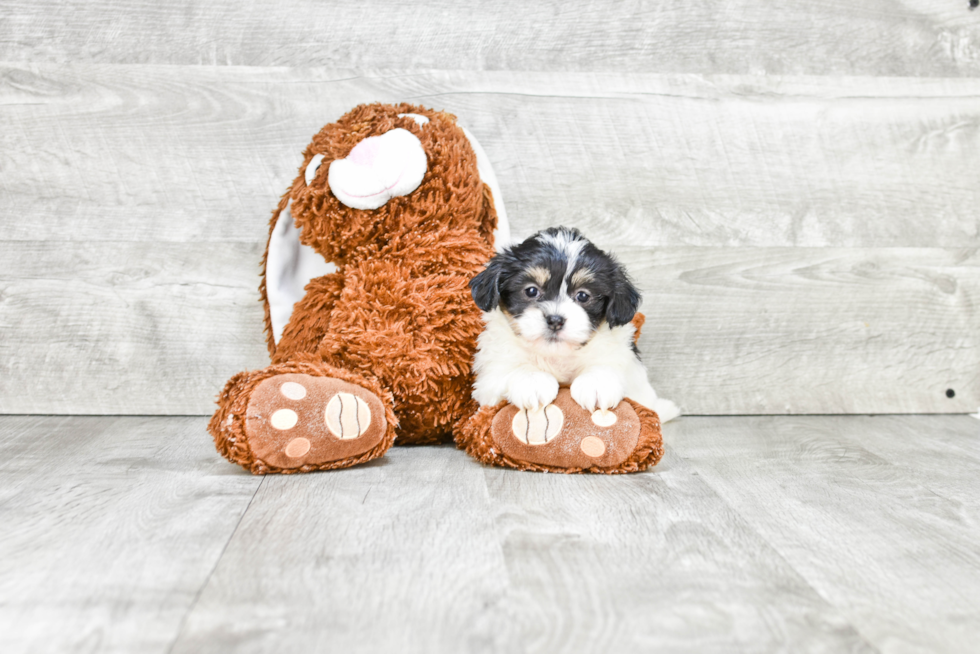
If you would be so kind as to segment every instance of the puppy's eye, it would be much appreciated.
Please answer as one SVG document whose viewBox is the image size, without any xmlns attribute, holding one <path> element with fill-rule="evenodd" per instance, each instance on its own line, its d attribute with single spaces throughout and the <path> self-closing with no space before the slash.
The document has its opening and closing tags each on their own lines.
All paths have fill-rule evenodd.
<svg viewBox="0 0 980 654">
<path fill-rule="evenodd" d="M 588 302 L 591 296 L 587 292 L 583 291 L 579 291 L 575 296 L 575 300 L 580 303 L 584 303 Z"/>
<path fill-rule="evenodd" d="M 524 290 L 525 295 L 529 298 L 533 298 L 537 297 L 539 293 L 539 288 L 531 286 Z"/>
</svg>

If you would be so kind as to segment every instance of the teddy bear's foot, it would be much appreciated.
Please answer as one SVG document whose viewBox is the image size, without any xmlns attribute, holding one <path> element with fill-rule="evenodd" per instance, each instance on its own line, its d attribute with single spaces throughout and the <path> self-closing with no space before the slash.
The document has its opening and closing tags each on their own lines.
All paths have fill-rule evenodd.
<svg viewBox="0 0 980 654">
<path fill-rule="evenodd" d="M 222 407 L 212 420 L 211 429 L 219 450 L 228 458 L 256 473 L 281 472 L 301 472 L 348 467 L 381 456 L 393 444 L 395 419 L 390 407 L 390 396 L 370 381 L 337 369 L 311 369 L 309 364 L 285 364 L 273 366 L 253 376 L 246 373 L 240 378 L 233 378 L 222 399 Z"/>
<path fill-rule="evenodd" d="M 253 391 L 246 411 L 245 426 L 251 449 L 256 458 L 271 467 L 286 468 L 318 467 L 324 464 L 353 458 L 368 451 L 380 443 L 386 431 L 383 403 L 376 395 L 357 385 L 330 377 L 316 377 L 304 374 L 290 373 L 264 379 Z"/>
<path fill-rule="evenodd" d="M 624 400 L 613 410 L 587 411 L 575 402 L 566 388 L 562 388 L 554 402 L 543 409 L 521 410 L 509 404 L 483 408 L 461 428 L 457 440 L 468 452 L 486 463 L 527 470 L 563 472 L 588 472 L 615 473 L 639 471 L 658 462 L 663 453 L 659 419 L 656 413 L 628 399 Z"/>
</svg>

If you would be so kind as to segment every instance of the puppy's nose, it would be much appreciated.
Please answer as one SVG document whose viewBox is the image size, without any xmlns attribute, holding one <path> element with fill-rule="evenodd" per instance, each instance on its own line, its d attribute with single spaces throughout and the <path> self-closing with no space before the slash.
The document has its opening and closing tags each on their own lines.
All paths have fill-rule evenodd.
<svg viewBox="0 0 980 654">
<path fill-rule="evenodd" d="M 556 331 L 560 330 L 563 326 L 565 322 L 565 317 L 555 314 L 546 317 L 546 322 L 550 330 Z"/>
</svg>

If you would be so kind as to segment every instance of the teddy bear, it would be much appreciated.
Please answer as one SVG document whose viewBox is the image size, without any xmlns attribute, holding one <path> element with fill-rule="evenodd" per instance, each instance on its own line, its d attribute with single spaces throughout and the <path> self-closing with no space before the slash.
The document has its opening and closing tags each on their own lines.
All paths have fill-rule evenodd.
<svg viewBox="0 0 980 654">
<path fill-rule="evenodd" d="M 323 127 L 305 150 L 299 173 L 271 216 L 260 287 L 270 366 L 234 375 L 223 388 L 208 427 L 220 455 L 256 474 L 306 472 L 350 467 L 382 456 L 394 444 L 426 444 L 455 440 L 458 446 L 486 463 L 532 470 L 628 472 L 654 464 L 662 452 L 657 415 L 628 401 L 619 403 L 616 425 L 592 424 L 587 414 L 579 416 L 564 393 L 547 410 L 567 416 L 560 435 L 552 422 L 540 439 L 543 448 L 526 442 L 538 418 L 525 415 L 525 436 L 506 439 L 521 419 L 516 407 L 479 407 L 472 397 L 472 361 L 483 325 L 481 312 L 470 295 L 469 283 L 510 236 L 494 173 L 482 148 L 451 114 L 409 104 L 365 104 Z"/>
</svg>

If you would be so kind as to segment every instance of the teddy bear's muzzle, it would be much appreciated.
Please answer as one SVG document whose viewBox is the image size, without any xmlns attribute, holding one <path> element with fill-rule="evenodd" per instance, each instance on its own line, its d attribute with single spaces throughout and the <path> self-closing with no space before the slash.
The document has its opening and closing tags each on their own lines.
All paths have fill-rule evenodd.
<svg viewBox="0 0 980 654">
<path fill-rule="evenodd" d="M 377 209 L 394 197 L 408 195 L 420 185 L 427 168 L 427 156 L 419 139 L 408 130 L 396 128 L 380 136 L 366 138 L 356 145 L 346 158 L 333 161 L 330 165 L 328 179 L 330 189 L 340 202 L 351 208 L 366 210 Z"/>
</svg>

